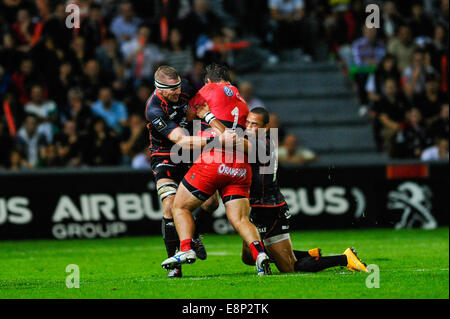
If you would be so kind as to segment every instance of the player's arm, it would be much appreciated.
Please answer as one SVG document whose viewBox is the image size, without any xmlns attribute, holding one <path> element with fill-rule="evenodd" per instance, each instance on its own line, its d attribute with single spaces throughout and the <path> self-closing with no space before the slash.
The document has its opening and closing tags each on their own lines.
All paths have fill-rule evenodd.
<svg viewBox="0 0 450 319">
<path fill-rule="evenodd" d="M 167 138 L 176 144 L 183 148 L 188 149 L 196 149 L 204 147 L 208 143 L 209 139 L 205 137 L 199 136 L 192 136 L 186 135 L 184 131 L 179 127 L 178 127 L 174 129 L 167 135 Z"/>
<path fill-rule="evenodd" d="M 150 123 L 152 130 L 157 131 L 164 136 L 174 143 L 177 144 L 183 148 L 200 148 L 206 145 L 209 140 L 205 137 L 195 136 L 190 136 L 176 123 L 167 116 L 161 109 L 157 108 L 149 108 L 146 114 L 146 118 Z"/>
</svg>

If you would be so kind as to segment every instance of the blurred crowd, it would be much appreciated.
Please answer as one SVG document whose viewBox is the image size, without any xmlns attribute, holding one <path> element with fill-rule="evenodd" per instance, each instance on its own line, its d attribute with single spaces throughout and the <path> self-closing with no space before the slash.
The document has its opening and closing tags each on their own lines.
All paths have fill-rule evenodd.
<svg viewBox="0 0 450 319">
<path fill-rule="evenodd" d="M 266 63 L 277 63 L 281 50 L 299 48 L 308 60 L 316 60 L 318 39 L 325 43 L 329 54 L 346 64 L 359 89 L 361 102 L 373 117 L 378 146 L 398 157 L 418 157 L 427 146 L 438 146 L 440 155 L 443 141 L 437 142 L 437 137 L 448 136 L 448 101 L 447 96 L 448 62 L 448 0 L 426 1 L 403 5 L 398 1 L 383 1 L 381 29 L 364 30 L 365 2 L 345 0 L 62 0 L 0 0 L 0 169 L 30 169 L 42 167 L 68 167 L 122 165 L 148 168 L 148 133 L 145 125 L 144 110 L 145 102 L 154 90 L 153 73 L 159 65 L 168 64 L 174 67 L 198 89 L 203 86 L 202 74 L 206 65 L 212 62 L 225 64 L 231 69 L 232 77 L 251 107 L 263 106 L 263 102 L 253 97 L 251 83 L 239 82 L 239 74 L 257 69 Z M 286 133 L 281 141 L 281 158 L 287 162 L 300 163 L 317 160 L 311 151 L 300 148 L 294 135 Z M 72 11 L 66 9 L 69 4 L 76 4 L 80 10 L 80 28 L 68 28 L 67 20 L 73 24 Z M 272 113 L 273 127 L 277 127 L 276 115 Z"/>
<path fill-rule="evenodd" d="M 373 130 L 378 151 L 386 153 L 389 157 L 427 160 L 448 159 L 449 117 L 448 82 L 448 28 L 449 0 L 405 1 L 392 1 L 380 1 L 380 28 L 366 28 L 366 17 L 370 14 L 364 12 L 366 3 L 362 1 L 336 1 L 334 13 L 327 22 L 327 36 L 329 48 L 344 65 L 358 92 L 360 103 L 360 116 L 367 116 L 373 120 Z"/>
</svg>

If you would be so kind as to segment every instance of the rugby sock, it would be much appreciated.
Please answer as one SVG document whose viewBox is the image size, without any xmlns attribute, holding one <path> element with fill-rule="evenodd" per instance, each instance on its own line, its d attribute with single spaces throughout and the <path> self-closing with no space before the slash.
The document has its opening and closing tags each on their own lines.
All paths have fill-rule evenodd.
<svg viewBox="0 0 450 319">
<path fill-rule="evenodd" d="M 193 211 L 192 215 L 194 216 L 195 226 L 195 230 L 193 238 L 198 238 L 200 234 L 200 233 L 204 233 L 206 230 L 205 228 L 208 223 L 207 224 L 208 218 L 209 215 L 210 217 L 212 213 L 209 212 L 205 210 L 201 207 L 199 207 Z"/>
<path fill-rule="evenodd" d="M 261 241 L 253 241 L 249 246 L 250 250 L 255 261 L 256 261 L 257 257 L 260 252 L 264 252 L 264 247 Z"/>
<path fill-rule="evenodd" d="M 339 266 L 347 266 L 347 257 L 344 255 L 339 255 L 337 256 L 315 257 L 308 256 L 310 257 L 304 257 L 298 260 L 294 265 L 294 270 L 301 272 L 317 272 L 329 268 Z"/>
<path fill-rule="evenodd" d="M 191 239 L 185 239 L 180 242 L 180 248 L 182 252 L 188 251 L 192 249 L 191 244 Z"/>
<path fill-rule="evenodd" d="M 311 257 L 308 251 L 303 251 L 293 250 L 293 252 L 297 260 L 298 260 L 305 257 Z"/>
<path fill-rule="evenodd" d="M 162 231 L 163 239 L 165 244 L 168 257 L 173 257 L 171 256 L 175 255 L 180 243 L 173 219 L 168 219 L 163 217 L 162 222 Z"/>
</svg>

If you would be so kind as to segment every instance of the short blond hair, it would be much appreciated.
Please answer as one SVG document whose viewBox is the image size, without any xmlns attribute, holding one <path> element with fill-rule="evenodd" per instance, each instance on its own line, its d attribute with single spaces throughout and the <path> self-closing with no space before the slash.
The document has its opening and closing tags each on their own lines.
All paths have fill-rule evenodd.
<svg viewBox="0 0 450 319">
<path fill-rule="evenodd" d="M 163 65 L 158 68 L 155 73 L 154 76 L 155 79 L 160 82 L 164 82 L 164 79 L 170 79 L 177 80 L 179 77 L 179 75 L 175 68 L 172 67 L 167 65 Z"/>
</svg>

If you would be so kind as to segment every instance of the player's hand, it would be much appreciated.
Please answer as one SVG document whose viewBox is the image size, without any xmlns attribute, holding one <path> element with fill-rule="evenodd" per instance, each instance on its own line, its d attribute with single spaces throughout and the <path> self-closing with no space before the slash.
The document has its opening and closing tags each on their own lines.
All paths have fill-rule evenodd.
<svg viewBox="0 0 450 319">
<path fill-rule="evenodd" d="M 197 111 L 196 113 L 199 118 L 203 119 L 206 114 L 211 111 L 210 110 L 209 106 L 206 102 L 202 105 L 196 105 L 195 107 Z"/>
</svg>

